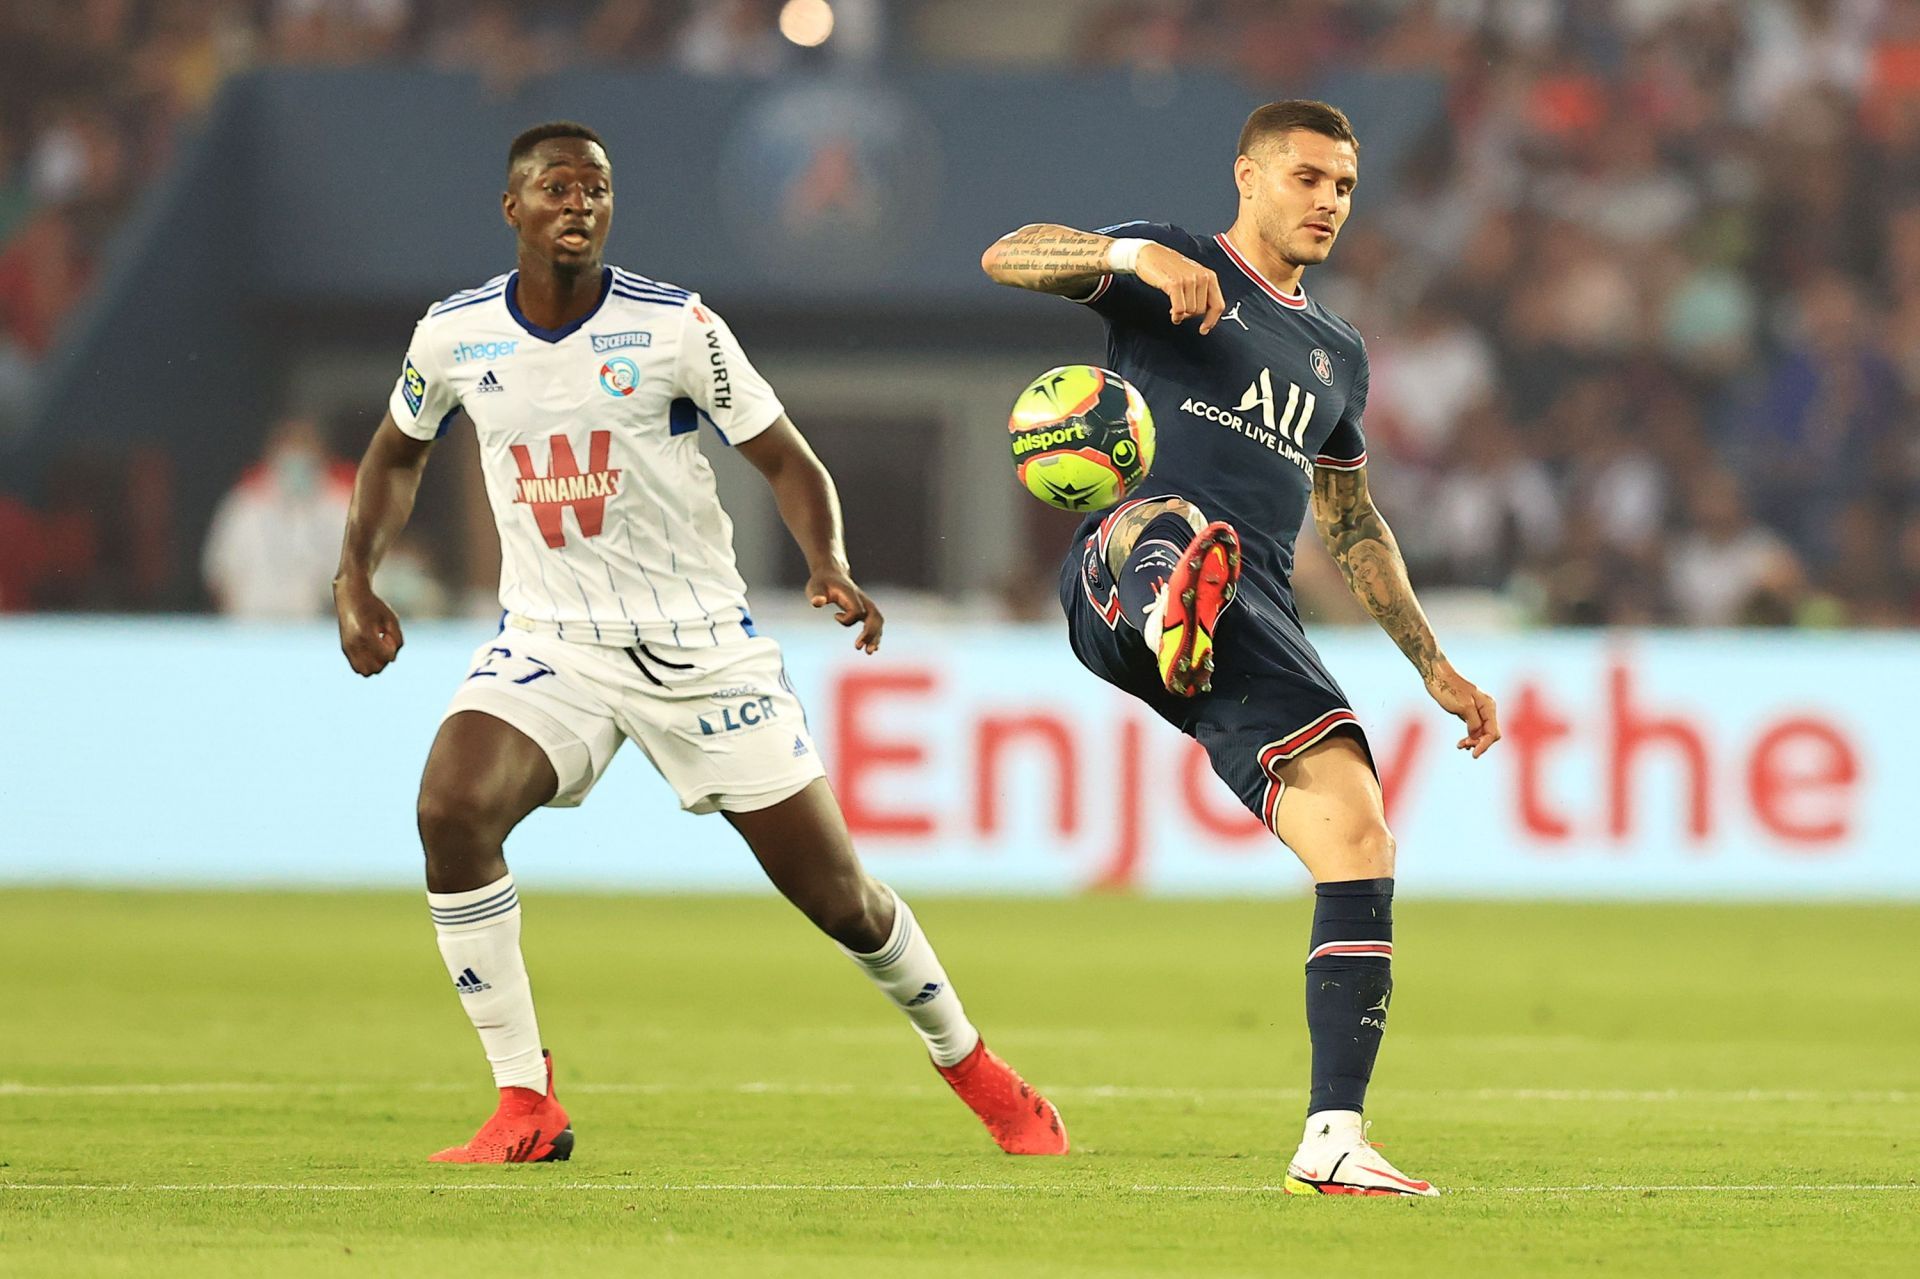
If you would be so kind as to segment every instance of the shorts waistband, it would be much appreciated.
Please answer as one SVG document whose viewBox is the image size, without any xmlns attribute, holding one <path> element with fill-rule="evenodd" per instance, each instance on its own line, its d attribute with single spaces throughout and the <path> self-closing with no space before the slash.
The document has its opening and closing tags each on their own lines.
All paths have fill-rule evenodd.
<svg viewBox="0 0 1920 1279">
<path fill-rule="evenodd" d="M 627 623 L 554 622 L 506 612 L 502 616 L 501 627 L 551 636 L 568 642 L 623 650 L 637 644 L 667 645 L 677 648 L 707 648 L 737 643 L 758 636 L 750 617 L 681 623 L 676 634 L 671 626 L 642 627 Z"/>
</svg>

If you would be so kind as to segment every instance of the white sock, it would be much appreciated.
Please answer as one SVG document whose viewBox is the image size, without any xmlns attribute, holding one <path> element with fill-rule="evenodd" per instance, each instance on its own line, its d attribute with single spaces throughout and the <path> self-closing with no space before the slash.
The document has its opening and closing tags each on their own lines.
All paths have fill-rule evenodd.
<svg viewBox="0 0 1920 1279">
<path fill-rule="evenodd" d="M 1167 592 L 1164 582 L 1158 590 L 1152 604 L 1146 612 L 1141 636 L 1149 652 L 1157 655 L 1164 630 L 1164 620 L 1167 603 Z"/>
<path fill-rule="evenodd" d="M 886 943 L 877 951 L 867 955 L 841 948 L 911 1020 L 938 1066 L 954 1066 L 971 1053 L 980 1040 L 933 949 L 908 906 L 889 888 L 896 907 L 894 924 Z"/>
<path fill-rule="evenodd" d="M 479 1035 L 498 1087 L 516 1086 L 546 1092 L 546 1073 L 529 980 L 520 950 L 521 912 L 511 874 L 484 887 L 464 892 L 427 894 L 440 950 L 467 1013 Z"/>
<path fill-rule="evenodd" d="M 1345 1110 L 1325 1110 L 1308 1115 L 1303 1136 L 1303 1144 L 1354 1135 L 1364 1138 L 1364 1123 L 1360 1112 Z"/>
</svg>

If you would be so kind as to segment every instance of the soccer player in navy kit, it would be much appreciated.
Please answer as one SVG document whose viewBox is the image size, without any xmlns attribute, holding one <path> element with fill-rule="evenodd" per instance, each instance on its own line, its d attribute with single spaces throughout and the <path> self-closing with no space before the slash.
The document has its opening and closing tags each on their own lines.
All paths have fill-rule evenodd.
<svg viewBox="0 0 1920 1279">
<path fill-rule="evenodd" d="M 1346 115 L 1325 103 L 1291 99 L 1258 108 L 1243 127 L 1233 171 L 1240 203 L 1231 229 L 1208 238 L 1155 222 L 1126 223 L 1095 234 L 1043 223 L 1024 227 L 987 248 L 981 266 L 994 281 L 1085 302 L 1108 321 L 1108 366 L 1136 386 L 1152 410 L 1159 443 L 1153 470 L 1127 501 L 1083 523 L 1062 571 L 1061 593 L 1076 657 L 1097 675 L 1138 698 L 1205 747 L 1215 770 L 1315 877 L 1316 909 L 1306 968 L 1312 1075 L 1306 1133 L 1288 1168 L 1287 1189 L 1300 1193 L 1433 1195 L 1430 1183 L 1400 1173 L 1367 1143 L 1361 1112 L 1390 1003 L 1394 846 L 1366 739 L 1346 697 L 1305 636 L 1290 590 L 1294 540 L 1308 510 L 1356 596 L 1414 664 L 1433 699 L 1467 727 L 1458 745 L 1477 759 L 1499 739 L 1494 699 L 1461 676 L 1442 651 L 1414 595 L 1395 539 L 1369 497 L 1361 423 L 1369 384 L 1366 347 L 1354 327 L 1304 294 L 1303 268 L 1325 261 L 1351 208 L 1358 144 Z"/>
</svg>

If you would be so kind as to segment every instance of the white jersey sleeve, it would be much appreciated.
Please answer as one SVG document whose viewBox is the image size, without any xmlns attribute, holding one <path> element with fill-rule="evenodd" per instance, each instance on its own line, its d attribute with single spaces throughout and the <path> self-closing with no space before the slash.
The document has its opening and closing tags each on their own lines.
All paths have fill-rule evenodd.
<svg viewBox="0 0 1920 1279">
<path fill-rule="evenodd" d="M 724 320 L 695 294 L 683 310 L 677 374 L 679 390 L 704 414 L 726 444 L 737 446 L 759 435 L 771 426 L 785 411 L 767 380 L 754 368 Z"/>
<path fill-rule="evenodd" d="M 433 345 L 425 332 L 426 324 L 424 319 L 416 328 L 399 377 L 389 400 L 389 410 L 396 424 L 403 433 L 420 440 L 432 441 L 442 434 L 461 405 L 455 391 L 435 358 Z"/>
</svg>

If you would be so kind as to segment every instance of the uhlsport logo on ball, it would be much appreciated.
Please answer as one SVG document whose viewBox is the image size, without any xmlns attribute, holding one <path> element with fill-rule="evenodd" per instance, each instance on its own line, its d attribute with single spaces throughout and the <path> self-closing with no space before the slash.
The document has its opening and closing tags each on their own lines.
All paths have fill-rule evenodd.
<svg viewBox="0 0 1920 1279">
<path fill-rule="evenodd" d="M 1050 370 L 1031 383 L 1018 398 L 1008 421 L 1017 480 L 1039 499 L 1059 508 L 1077 512 L 1099 510 L 1121 500 L 1139 484 L 1151 467 L 1154 454 L 1154 429 L 1150 411 L 1137 390 L 1114 372 L 1089 365 L 1069 365 Z"/>
</svg>

